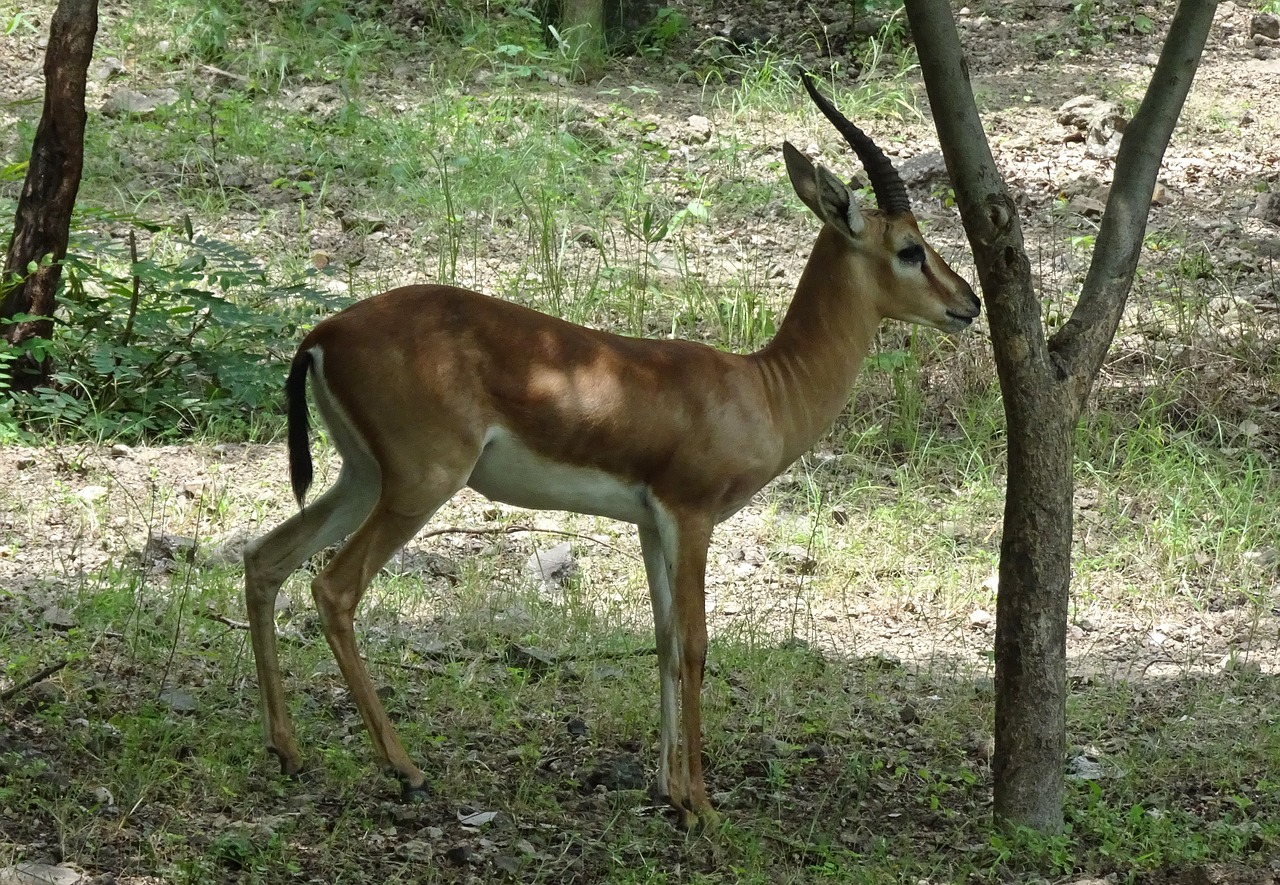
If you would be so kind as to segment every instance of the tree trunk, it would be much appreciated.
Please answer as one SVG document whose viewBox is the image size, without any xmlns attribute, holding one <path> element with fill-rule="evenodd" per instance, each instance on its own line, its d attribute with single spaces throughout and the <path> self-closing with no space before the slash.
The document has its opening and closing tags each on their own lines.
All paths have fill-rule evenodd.
<svg viewBox="0 0 1280 885">
<path fill-rule="evenodd" d="M 1066 745 L 1066 643 L 1073 515 L 1072 497 L 1073 431 L 1075 420 L 1059 385 L 1052 382 L 1005 394 L 1008 417 L 1008 475 L 999 571 L 995 644 L 994 807 L 1001 818 L 1045 832 L 1058 832 L 1063 825 L 1064 765 Z"/>
<path fill-rule="evenodd" d="M 48 338 L 52 335 L 55 295 L 68 242 L 70 222 L 82 171 L 84 136 L 86 123 L 85 90 L 87 72 L 97 28 L 97 0 L 60 0 L 52 19 L 44 68 L 46 83 L 43 111 L 35 136 L 0 285 L 0 322 L 21 314 L 32 315 L 39 319 L 18 321 L 4 326 L 4 338 L 14 347 L 34 338 Z M 52 368 L 48 357 L 38 360 L 27 354 L 10 365 L 12 386 L 18 389 L 29 389 L 46 383 Z"/>
<path fill-rule="evenodd" d="M 986 300 L 1008 431 L 1008 476 L 997 596 L 994 814 L 998 820 L 1051 833 L 1062 830 L 1065 762 L 1066 638 L 1072 536 L 1074 429 L 1120 320 L 1140 254 L 1151 194 L 1164 152 L 1196 71 L 1216 5 L 1215 0 L 1180 0 L 1144 101 L 1126 130 L 1115 164 L 1114 179 L 1090 267 L 1073 314 L 1051 340 L 1047 339 L 1013 200 L 998 172 L 978 116 L 948 0 L 904 0 L 941 143 Z"/>
<path fill-rule="evenodd" d="M 605 33 L 605 15 L 604 0 L 561 0 L 561 34 L 582 76 L 589 79 L 595 76 L 603 61 L 606 46 Z"/>
</svg>

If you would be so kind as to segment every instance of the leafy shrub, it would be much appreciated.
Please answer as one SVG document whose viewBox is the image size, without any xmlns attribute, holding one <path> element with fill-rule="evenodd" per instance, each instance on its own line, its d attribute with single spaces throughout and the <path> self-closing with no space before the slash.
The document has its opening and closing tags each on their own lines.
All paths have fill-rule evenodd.
<svg viewBox="0 0 1280 885">
<path fill-rule="evenodd" d="M 51 387 L 11 394 L 6 407 L 0 407 L 0 438 L 56 434 L 90 438 L 165 439 L 216 430 L 220 435 L 255 436 L 270 428 L 282 406 L 283 364 L 303 329 L 349 301 L 315 286 L 318 271 L 310 269 L 299 279 L 277 284 L 259 259 L 227 243 L 186 230 L 177 236 L 134 219 L 123 219 L 151 230 L 151 255 L 137 256 L 129 241 L 74 229 L 64 271 L 52 340 L 33 340 L 24 347 L 51 355 L 56 368 Z M 98 218 L 117 225 L 122 218 Z"/>
</svg>

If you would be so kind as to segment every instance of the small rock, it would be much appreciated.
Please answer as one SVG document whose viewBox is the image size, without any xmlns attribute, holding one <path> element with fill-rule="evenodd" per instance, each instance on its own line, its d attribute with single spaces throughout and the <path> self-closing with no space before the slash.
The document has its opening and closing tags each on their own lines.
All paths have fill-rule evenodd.
<svg viewBox="0 0 1280 885">
<path fill-rule="evenodd" d="M 86 882 L 88 877 L 83 873 L 71 867 L 60 865 L 55 866 L 41 863 L 22 863 L 12 866 L 0 868 L 0 885 L 79 885 Z"/>
<path fill-rule="evenodd" d="M 133 449 L 128 445 L 121 443 L 117 443 L 110 448 L 110 457 L 117 459 L 123 459 L 132 458 L 133 454 Z"/>
<path fill-rule="evenodd" d="M 509 855 L 501 854 L 493 857 L 493 865 L 500 872 L 506 876 L 514 879 L 518 877 L 523 866 L 522 862 L 517 858 Z"/>
<path fill-rule="evenodd" d="M 1255 660 L 1241 657 L 1233 653 L 1224 656 L 1221 662 L 1221 667 L 1224 672 L 1245 675 L 1260 675 L 1262 666 Z"/>
<path fill-rule="evenodd" d="M 168 687 L 162 690 L 159 695 L 159 701 L 178 713 L 195 713 L 199 708 L 198 701 L 192 693 L 181 688 Z"/>
<path fill-rule="evenodd" d="M 800 545 L 792 545 L 785 550 L 790 572 L 801 575 L 810 575 L 814 573 L 817 563 L 806 548 Z"/>
<path fill-rule="evenodd" d="M 451 848 L 445 853 L 445 857 L 452 863 L 459 866 L 465 866 L 476 862 L 477 858 L 476 854 L 468 845 L 460 844 Z"/>
<path fill-rule="evenodd" d="M 76 493 L 76 497 L 84 503 L 91 503 L 101 499 L 108 495 L 109 491 L 106 487 L 98 485 L 91 485 L 83 488 Z"/>
<path fill-rule="evenodd" d="M 56 606 L 50 605 L 42 613 L 42 622 L 49 626 L 59 629 L 70 629 L 76 626 L 78 622 L 74 614 L 69 610 Z"/>
<path fill-rule="evenodd" d="M 705 143 L 709 141 L 712 135 L 712 126 L 710 120 L 704 116 L 698 115 L 691 115 L 687 120 L 690 140 L 695 143 Z"/>
<path fill-rule="evenodd" d="M 544 582 L 554 584 L 562 584 L 577 571 L 577 563 L 572 553 L 570 542 L 566 541 L 549 548 L 533 552 L 526 562 L 527 571 Z"/>
<path fill-rule="evenodd" d="M 827 758 L 829 752 L 827 747 L 821 744 L 814 743 L 805 746 L 796 751 L 795 755 L 799 758 L 808 760 L 821 761 Z"/>
<path fill-rule="evenodd" d="M 984 628 L 990 626 L 994 621 L 994 616 L 990 613 L 981 609 L 977 609 L 969 614 L 969 623 L 973 626 Z"/>
<path fill-rule="evenodd" d="M 31 686 L 26 690 L 17 706 L 19 712 L 30 714 L 50 707 L 65 702 L 66 694 L 57 684 L 47 681 L 41 681 Z"/>
<path fill-rule="evenodd" d="M 588 774 L 582 783 L 587 792 L 602 786 L 608 791 L 631 790 L 643 790 L 646 783 L 644 768 L 635 757 L 625 756 L 607 761 Z"/>
<path fill-rule="evenodd" d="M 1088 128 L 1092 120 L 1114 112 L 1115 105 L 1093 96 L 1087 95 L 1081 95 L 1068 100 L 1061 105 L 1057 112 L 1056 119 L 1059 124 L 1071 128 L 1083 130 Z"/>
<path fill-rule="evenodd" d="M 1252 566 L 1259 568 L 1268 568 L 1277 564 L 1280 560 L 1280 550 L 1274 547 L 1265 547 L 1260 549 L 1250 550 L 1243 554 L 1243 559 Z"/>
<path fill-rule="evenodd" d="M 125 70 L 125 66 L 120 59 L 113 57 L 104 57 L 94 61 L 90 66 L 88 72 L 89 78 L 97 82 L 105 82 Z"/>
<path fill-rule="evenodd" d="M 1117 153 L 1121 135 L 1127 126 L 1128 120 L 1115 104 L 1086 95 L 1074 98 L 1064 103 L 1058 110 L 1057 121 L 1073 131 L 1067 141 L 1086 141 L 1086 155 L 1096 159 L 1110 159 Z"/>
<path fill-rule="evenodd" d="M 911 724 L 918 721 L 918 711 L 911 703 L 907 703 L 900 709 L 899 714 L 900 721 L 904 724 Z"/>
<path fill-rule="evenodd" d="M 1101 201 L 1081 195 L 1071 198 L 1067 205 L 1067 211 L 1073 214 L 1089 218 L 1100 218 L 1105 210 L 1105 204 Z"/>
<path fill-rule="evenodd" d="M 1280 194 L 1273 192 L 1259 194 L 1254 206 L 1249 213 L 1251 217 L 1260 219 L 1274 225 L 1280 226 Z"/>
<path fill-rule="evenodd" d="M 613 138 L 603 125 L 593 120 L 571 120 L 565 124 L 565 131 L 575 139 L 589 149 L 600 152 L 606 152 L 615 149 L 615 143 Z"/>
<path fill-rule="evenodd" d="M 142 562 L 148 564 L 161 561 L 180 562 L 194 562 L 197 545 L 196 538 L 167 534 L 149 536 L 141 553 Z"/>
<path fill-rule="evenodd" d="M 569 735 L 573 737 L 584 737 L 588 731 L 588 727 L 583 719 L 576 717 L 572 717 L 567 724 L 567 730 Z"/>
<path fill-rule="evenodd" d="M 1112 776 L 1106 766 L 1100 762 L 1083 755 L 1078 755 L 1069 760 L 1067 775 L 1071 779 L 1092 781 L 1102 779 Z"/>
<path fill-rule="evenodd" d="M 158 108 L 170 106 L 178 101 L 180 96 L 176 90 L 165 88 L 146 94 L 122 88 L 108 96 L 101 108 L 101 113 L 108 117 L 117 117 L 129 114 L 144 116 L 154 113 Z"/>
<path fill-rule="evenodd" d="M 506 648 L 504 657 L 509 666 L 523 670 L 531 674 L 540 674 L 545 673 L 554 668 L 557 662 L 556 656 L 552 653 L 540 648 L 512 643 Z"/>
<path fill-rule="evenodd" d="M 207 559 L 210 564 L 228 566 L 239 565 L 243 560 L 244 550 L 252 536 L 249 530 L 243 528 L 234 531 L 213 544 L 213 548 Z"/>
<path fill-rule="evenodd" d="M 430 842 L 419 839 L 410 839 L 398 847 L 397 853 L 407 860 L 421 863 L 430 861 L 434 854 L 435 848 Z"/>
<path fill-rule="evenodd" d="M 1273 13 L 1264 12 L 1253 15 L 1250 24 L 1250 37 L 1262 36 L 1274 40 L 1280 40 L 1280 17 Z"/>
<path fill-rule="evenodd" d="M 946 168 L 944 157 L 940 151 L 929 151 L 910 158 L 898 164 L 900 175 L 907 184 L 912 187 L 931 187 L 935 184 L 942 183 L 949 183 L 949 175 Z"/>
<path fill-rule="evenodd" d="M 115 800 L 111 791 L 107 787 L 99 785 L 95 787 L 91 790 L 91 794 L 99 805 L 107 807 L 111 807 L 115 805 Z"/>
<path fill-rule="evenodd" d="M 425 571 L 431 577 L 448 579 L 451 583 L 455 583 L 461 578 L 461 570 L 459 565 L 455 560 L 436 554 L 428 552 L 423 555 Z"/>
<path fill-rule="evenodd" d="M 25 470 L 36 465 L 36 458 L 29 456 L 21 456 L 15 462 L 15 468 L 18 470 Z"/>
</svg>

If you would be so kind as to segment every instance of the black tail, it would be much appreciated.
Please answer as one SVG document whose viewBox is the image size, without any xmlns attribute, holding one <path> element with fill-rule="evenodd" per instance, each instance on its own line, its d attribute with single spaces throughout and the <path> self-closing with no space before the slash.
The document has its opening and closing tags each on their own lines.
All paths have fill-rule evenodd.
<svg viewBox="0 0 1280 885">
<path fill-rule="evenodd" d="M 300 351 L 294 358 L 285 383 L 287 410 L 287 441 L 291 486 L 300 508 L 302 508 L 306 493 L 313 480 L 313 466 L 309 448 L 309 420 L 306 396 L 307 375 L 313 363 L 313 358 L 310 351 Z"/>
</svg>

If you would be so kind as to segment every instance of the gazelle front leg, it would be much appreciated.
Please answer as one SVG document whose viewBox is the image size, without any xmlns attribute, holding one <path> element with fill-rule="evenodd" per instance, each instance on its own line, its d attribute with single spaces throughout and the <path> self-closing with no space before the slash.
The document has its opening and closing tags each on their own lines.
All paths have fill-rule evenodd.
<svg viewBox="0 0 1280 885">
<path fill-rule="evenodd" d="M 660 682 L 660 726 L 657 783 L 659 795 L 672 800 L 671 765 L 679 746 L 679 711 L 680 649 L 671 584 L 671 571 L 664 551 L 662 538 L 657 529 L 641 526 L 639 532 L 655 625 L 655 636 Z"/>
<path fill-rule="evenodd" d="M 680 825 L 689 830 L 713 825 L 716 816 L 707 797 L 702 769 L 700 695 L 707 644 L 704 590 L 706 557 L 713 523 L 709 517 L 695 513 L 672 514 L 656 507 L 657 529 L 641 529 L 640 535 L 654 612 L 661 685 L 661 724 L 658 786 L 678 812 Z"/>
</svg>

